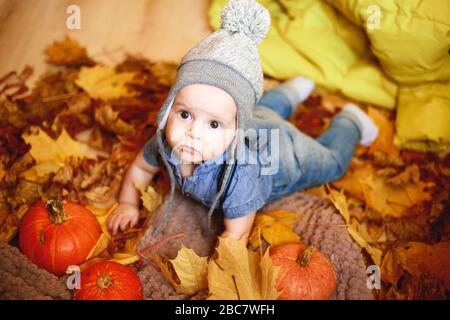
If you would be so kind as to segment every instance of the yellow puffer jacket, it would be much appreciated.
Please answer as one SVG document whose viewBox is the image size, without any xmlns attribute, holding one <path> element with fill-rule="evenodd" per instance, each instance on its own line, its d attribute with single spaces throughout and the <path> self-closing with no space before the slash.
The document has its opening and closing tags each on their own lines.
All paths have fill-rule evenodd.
<svg viewBox="0 0 450 320">
<path fill-rule="evenodd" d="M 365 30 L 371 44 L 371 50 L 378 59 L 386 74 L 401 84 L 417 84 L 432 81 L 445 81 L 450 80 L 450 1 L 445 0 L 420 1 L 416 0 L 326 0 L 347 18 Z"/>
<path fill-rule="evenodd" d="M 261 61 L 266 75 L 282 80 L 298 75 L 306 76 L 332 91 L 338 91 L 355 100 L 391 109 L 397 107 L 396 136 L 394 141 L 398 147 L 437 151 L 445 150 L 450 142 L 450 130 L 447 125 L 450 121 L 450 18 L 450 0 L 421 1 L 411 0 L 259 0 L 271 13 L 272 24 L 269 34 L 260 46 Z M 220 24 L 220 12 L 228 0 L 213 0 L 209 12 L 210 23 L 216 30 Z"/>
</svg>

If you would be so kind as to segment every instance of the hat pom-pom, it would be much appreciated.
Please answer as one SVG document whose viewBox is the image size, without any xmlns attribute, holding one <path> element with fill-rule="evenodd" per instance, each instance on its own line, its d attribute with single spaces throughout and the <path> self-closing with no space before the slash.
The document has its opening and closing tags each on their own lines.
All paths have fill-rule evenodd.
<svg viewBox="0 0 450 320">
<path fill-rule="evenodd" d="M 221 28 L 232 32 L 241 32 L 251 39 L 254 43 L 258 44 L 263 41 L 269 30 L 270 26 L 270 15 L 268 10 L 254 0 L 230 0 L 223 10 L 221 14 L 222 21 Z"/>
</svg>

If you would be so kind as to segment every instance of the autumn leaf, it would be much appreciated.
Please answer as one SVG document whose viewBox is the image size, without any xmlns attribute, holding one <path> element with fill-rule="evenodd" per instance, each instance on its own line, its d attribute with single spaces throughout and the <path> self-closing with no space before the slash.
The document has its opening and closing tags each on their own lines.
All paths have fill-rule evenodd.
<svg viewBox="0 0 450 320">
<path fill-rule="evenodd" d="M 19 227 L 19 223 L 24 216 L 27 212 L 29 208 L 27 204 L 23 204 L 13 213 L 8 213 L 6 210 L 0 209 L 0 242 L 10 242 L 16 235 L 18 231 Z"/>
<path fill-rule="evenodd" d="M 285 243 L 296 242 L 300 242 L 300 237 L 293 232 L 292 228 L 287 227 L 281 223 L 276 222 L 271 225 L 262 227 L 261 232 L 262 235 L 267 242 L 272 245 L 276 245 Z"/>
<path fill-rule="evenodd" d="M 153 63 L 150 68 L 153 75 L 157 78 L 160 83 L 167 86 L 171 86 L 174 82 L 176 78 L 176 76 L 177 64 L 170 62 L 159 61 L 154 63 Z"/>
<path fill-rule="evenodd" d="M 429 192 L 425 191 L 425 188 L 433 186 L 432 182 L 426 183 L 422 181 L 415 183 L 407 183 L 397 186 L 387 183 L 383 177 L 377 176 L 374 168 L 371 164 L 367 164 L 357 168 L 346 173 L 343 178 L 333 182 L 335 186 L 348 192 L 357 198 L 364 201 L 370 207 L 381 213 L 385 217 L 400 218 L 408 214 L 408 208 L 424 201 L 430 200 L 431 196 Z"/>
<path fill-rule="evenodd" d="M 282 224 L 290 228 L 294 228 L 296 224 L 299 220 L 303 218 L 302 214 L 295 213 L 284 210 L 274 210 L 266 213 L 268 215 L 274 218 L 277 222 Z"/>
<path fill-rule="evenodd" d="M 113 132 L 120 135 L 134 135 L 135 131 L 134 127 L 130 124 L 127 123 L 120 118 L 119 117 L 119 111 L 114 111 L 110 105 L 106 104 L 98 107 L 95 110 L 95 119 L 101 126 L 109 131 Z"/>
<path fill-rule="evenodd" d="M 365 202 L 370 207 L 388 217 L 401 218 L 408 214 L 408 209 L 417 204 L 431 199 L 431 194 L 423 189 L 433 186 L 435 184 L 421 182 L 414 184 L 410 184 L 400 187 L 390 186 L 381 179 L 373 175 L 362 178 L 362 180 L 366 187 L 363 189 Z"/>
<path fill-rule="evenodd" d="M 207 257 L 201 257 L 196 254 L 194 250 L 186 248 L 183 244 L 175 259 L 170 260 L 164 264 L 159 257 L 155 259 L 163 274 L 168 281 L 178 293 L 192 295 L 207 288 Z M 176 277 L 175 281 L 173 272 L 175 272 Z"/>
<path fill-rule="evenodd" d="M 114 240 L 107 227 L 106 223 L 109 216 L 117 207 L 119 203 L 115 203 L 108 208 L 99 208 L 90 205 L 86 206 L 95 216 L 101 227 L 102 233 L 94 246 L 91 250 L 81 268 L 82 269 L 90 265 L 92 261 L 107 260 L 117 262 L 126 265 L 134 263 L 140 259 L 136 251 L 136 246 L 139 236 L 137 235 L 126 240 L 122 249 L 118 251 L 113 252 L 112 256 L 108 254 L 106 258 L 97 258 L 108 249 Z"/>
<path fill-rule="evenodd" d="M 403 274 L 403 270 L 396 259 L 394 250 L 388 250 L 383 257 L 381 267 L 382 279 L 387 283 L 389 283 L 395 286 L 397 286 L 398 281 Z"/>
<path fill-rule="evenodd" d="M 300 238 L 293 230 L 298 220 L 302 218 L 302 215 L 282 210 L 276 210 L 274 211 L 257 213 L 252 231 L 249 240 L 250 244 L 254 247 L 260 246 L 260 235 L 271 245 L 275 245 L 292 242 L 299 242 Z"/>
<path fill-rule="evenodd" d="M 135 188 L 139 190 L 141 197 L 140 197 L 143 202 L 143 206 L 151 213 L 153 213 L 161 204 L 163 200 L 163 196 L 161 194 L 157 193 L 155 189 L 150 185 L 148 185 L 146 189 L 143 185 L 135 184 Z"/>
<path fill-rule="evenodd" d="M 127 265 L 135 263 L 135 262 L 139 261 L 140 258 L 137 254 L 133 253 L 129 253 L 117 252 L 113 254 L 113 258 L 108 260 L 109 261 L 111 261 L 119 263 L 123 265 Z"/>
<path fill-rule="evenodd" d="M 3 167 L 3 163 L 1 161 L 0 163 L 0 183 L 1 183 L 6 174 L 6 173 Z"/>
<path fill-rule="evenodd" d="M 75 159 L 80 159 L 85 158 L 96 159 L 99 153 L 94 149 L 85 144 L 72 139 L 64 129 L 56 140 L 54 140 L 49 136 L 43 130 L 39 128 L 36 134 L 24 134 L 22 137 L 27 143 L 31 145 L 30 153 L 37 164 L 32 169 L 38 177 L 40 176 L 44 176 L 52 172 L 56 172 L 63 167 L 67 158 L 72 157 Z M 33 174 L 27 171 L 24 175 L 32 176 Z"/>
<path fill-rule="evenodd" d="M 393 157 L 400 158 L 400 153 L 398 148 L 394 146 L 393 140 L 395 132 L 394 122 L 389 120 L 382 112 L 382 111 L 373 107 L 368 107 L 367 113 L 372 119 L 375 123 L 379 129 L 379 134 L 377 138 L 374 142 L 369 148 L 368 153 L 373 154 L 379 152 L 389 155 Z"/>
<path fill-rule="evenodd" d="M 417 164 L 413 164 L 413 165 L 408 166 L 401 172 L 395 175 L 388 177 L 385 181 L 387 184 L 392 185 L 397 187 L 402 186 L 408 183 L 411 183 L 416 184 L 420 183 L 420 170 Z"/>
<path fill-rule="evenodd" d="M 275 300 L 278 298 L 279 292 L 277 291 L 275 286 L 278 276 L 279 267 L 273 265 L 272 260 L 269 253 L 270 251 L 270 247 L 268 247 L 259 264 L 260 269 L 260 273 L 258 273 L 258 277 L 259 287 L 261 294 L 261 300 Z"/>
<path fill-rule="evenodd" d="M 398 281 L 405 271 L 414 276 L 420 276 L 426 274 L 433 276 L 440 280 L 447 290 L 450 290 L 450 242 L 441 242 L 431 245 L 419 242 L 407 242 L 397 246 L 387 252 L 382 264 L 382 271 L 383 279 L 397 287 Z"/>
<path fill-rule="evenodd" d="M 93 258 L 98 256 L 101 253 L 108 248 L 111 238 L 109 235 L 110 234 L 102 233 L 94 246 L 89 253 L 85 260 L 89 260 Z"/>
<path fill-rule="evenodd" d="M 82 88 L 85 91 L 93 98 L 106 100 L 110 99 L 114 99 L 122 97 L 130 97 L 135 95 L 135 92 L 131 91 L 126 85 L 126 83 L 134 78 L 136 74 L 133 72 L 126 72 L 118 73 L 112 68 L 104 66 L 97 66 L 99 65 L 89 68 L 84 66 L 80 72 L 77 79 L 75 80 L 75 84 Z"/>
<path fill-rule="evenodd" d="M 217 260 L 211 260 L 208 264 L 208 286 L 210 295 L 208 299 L 215 300 L 221 299 L 226 300 L 246 300 L 277 299 L 278 293 L 275 288 L 276 279 L 279 267 L 273 266 L 269 253 L 269 249 L 267 249 L 263 257 L 260 257 L 260 253 L 251 251 L 247 249 L 244 240 L 235 240 L 230 237 L 223 238 L 219 236 L 219 246 L 216 248 L 218 256 Z"/>
<path fill-rule="evenodd" d="M 346 225 L 350 225 L 350 218 L 349 209 L 348 211 L 349 205 L 347 199 L 343 192 L 343 190 L 339 191 L 327 187 L 327 197 L 333 204 L 343 218 Z"/>
<path fill-rule="evenodd" d="M 86 261 L 96 257 L 105 250 L 107 249 L 110 244 L 111 240 L 111 236 L 108 229 L 106 225 L 107 219 L 112 212 L 117 208 L 118 204 L 117 202 L 108 208 L 99 208 L 89 205 L 85 207 L 92 212 L 95 216 L 97 220 L 101 227 L 102 233 L 94 246 L 86 258 Z"/>
<path fill-rule="evenodd" d="M 380 265 L 382 255 L 382 251 L 372 246 L 368 243 L 367 239 L 364 238 L 359 229 L 359 225 L 357 221 L 351 222 L 349 211 L 349 205 L 347 199 L 342 190 L 339 192 L 336 190 L 328 188 L 328 197 L 343 218 L 345 222 L 349 234 L 358 245 L 366 250 L 369 254 L 376 265 Z"/>
<path fill-rule="evenodd" d="M 348 226 L 347 229 L 350 235 L 361 248 L 364 248 L 371 257 L 375 265 L 379 266 L 381 263 L 381 259 L 383 254 L 382 250 L 381 250 L 370 245 L 365 238 L 361 236 L 361 234 L 357 229 L 357 228 L 353 226 Z"/>
<path fill-rule="evenodd" d="M 88 65 L 92 65 L 93 61 L 88 57 L 86 49 L 80 45 L 77 41 L 67 36 L 61 41 L 56 41 L 45 50 L 49 62 L 55 65 L 62 66 L 71 66 Z"/>
</svg>

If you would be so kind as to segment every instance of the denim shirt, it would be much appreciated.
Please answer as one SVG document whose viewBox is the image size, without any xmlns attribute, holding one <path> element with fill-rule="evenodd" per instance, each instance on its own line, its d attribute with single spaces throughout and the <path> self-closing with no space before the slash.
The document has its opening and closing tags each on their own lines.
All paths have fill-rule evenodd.
<svg viewBox="0 0 450 320">
<path fill-rule="evenodd" d="M 248 163 L 238 163 L 224 199 L 222 206 L 222 210 L 226 218 L 231 219 L 244 216 L 263 207 L 266 203 L 271 191 L 271 179 L 267 176 L 260 175 L 260 168 L 259 163 L 252 164 Z M 194 170 L 193 174 L 184 178 L 181 176 L 179 160 L 175 152 L 173 152 L 164 139 L 164 145 L 166 157 L 173 170 L 177 182 L 177 186 L 185 196 L 190 197 L 201 203 L 207 207 L 211 207 L 214 198 L 218 190 L 218 181 L 223 168 L 226 164 L 226 151 L 216 159 L 206 161 L 197 166 Z M 153 166 L 159 167 L 158 147 L 155 134 L 144 146 L 144 159 Z"/>
</svg>

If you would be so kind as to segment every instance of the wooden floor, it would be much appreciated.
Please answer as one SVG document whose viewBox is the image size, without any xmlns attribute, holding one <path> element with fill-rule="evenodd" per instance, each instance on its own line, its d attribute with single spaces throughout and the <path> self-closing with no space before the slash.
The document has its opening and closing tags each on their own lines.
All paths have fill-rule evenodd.
<svg viewBox="0 0 450 320">
<path fill-rule="evenodd" d="M 34 66 L 35 72 L 30 83 L 47 68 L 43 51 L 52 41 L 63 39 L 66 34 L 73 37 L 88 49 L 88 53 L 96 59 L 108 64 L 112 64 L 120 60 L 124 52 L 139 54 L 153 60 L 179 61 L 188 50 L 212 31 L 208 25 L 207 12 L 211 0 L 0 0 L 0 76 L 11 70 L 19 70 L 28 64 Z M 69 16 L 67 12 L 68 5 L 79 5 L 81 16 L 80 30 L 71 30 L 66 27 L 66 21 Z M 113 53 L 104 55 L 104 51 Z"/>
</svg>

